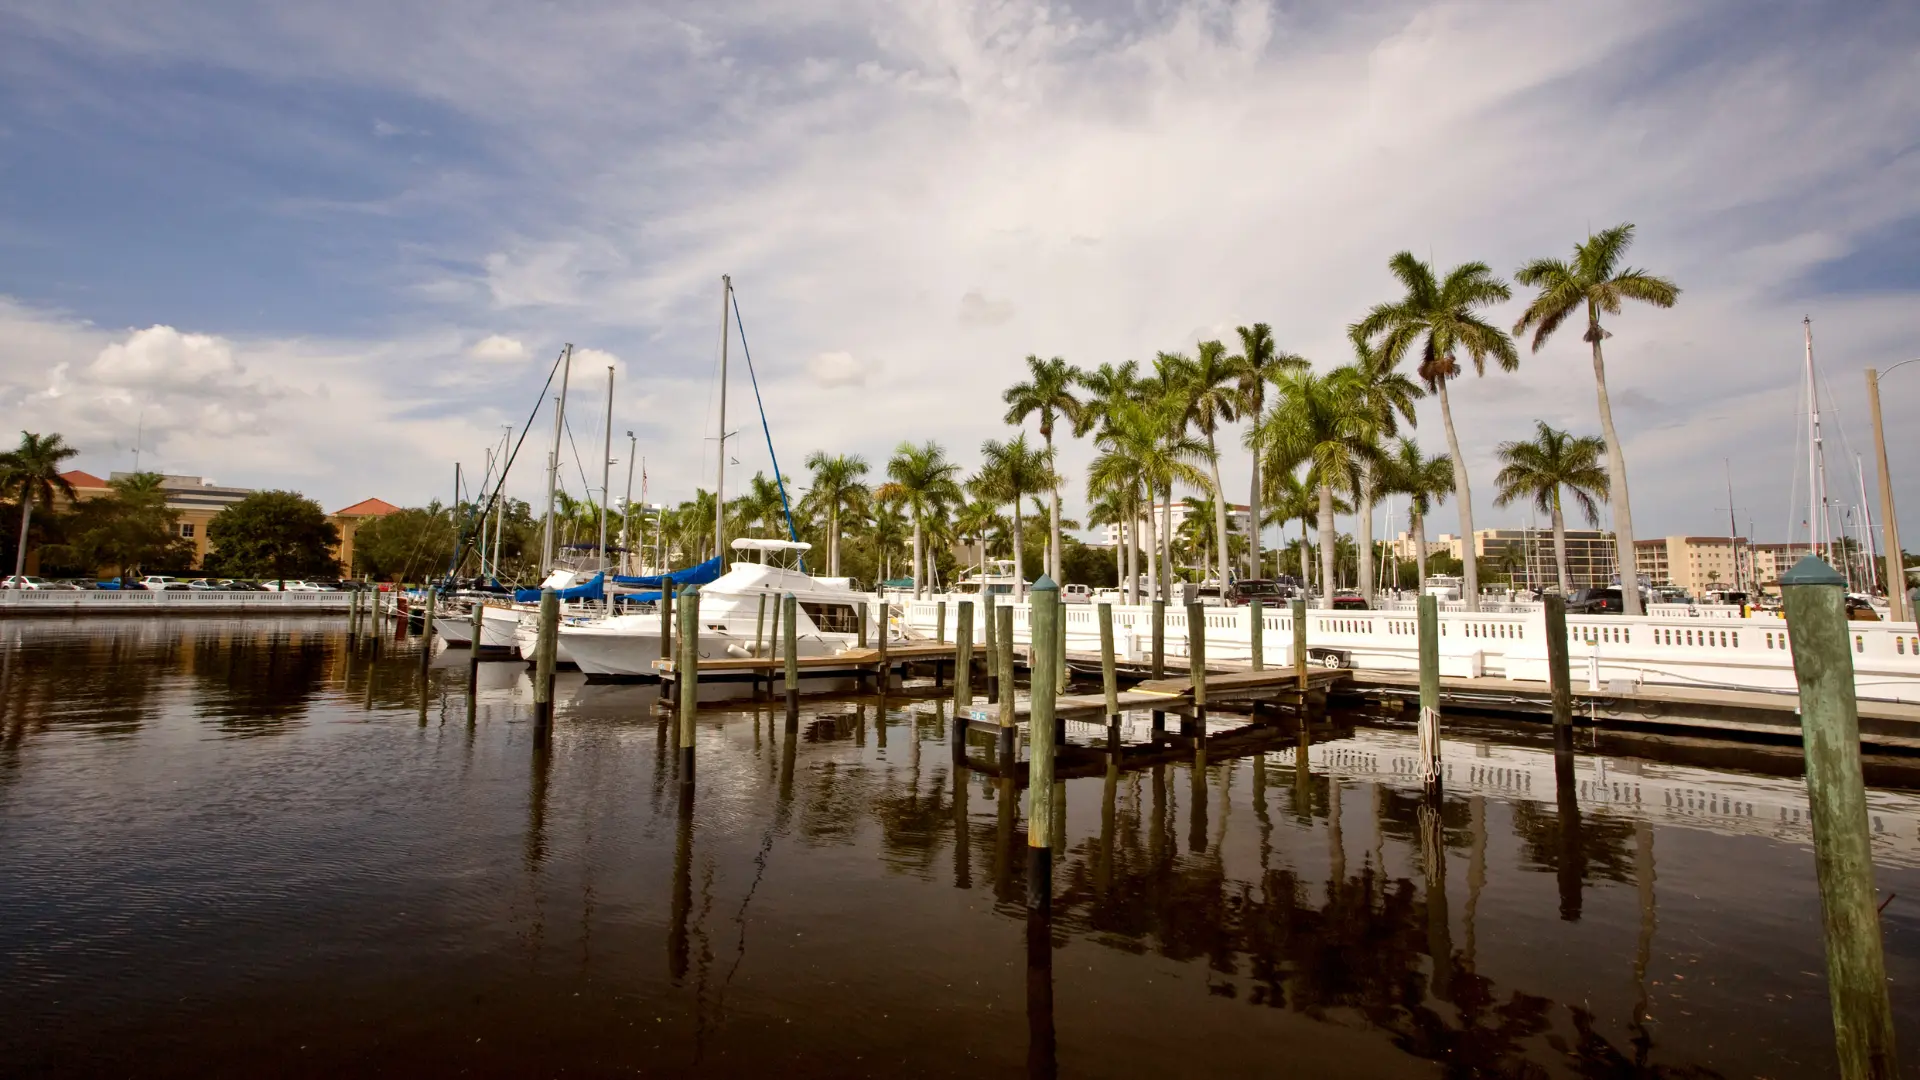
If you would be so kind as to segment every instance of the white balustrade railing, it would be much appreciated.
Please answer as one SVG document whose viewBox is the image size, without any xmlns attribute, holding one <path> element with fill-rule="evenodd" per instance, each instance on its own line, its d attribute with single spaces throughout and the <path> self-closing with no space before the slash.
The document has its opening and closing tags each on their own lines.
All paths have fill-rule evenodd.
<svg viewBox="0 0 1920 1080">
<path fill-rule="evenodd" d="M 348 611 L 352 594 L 347 592 L 172 590 L 42 590 L 0 590 L 0 615 L 63 612 L 83 613 L 186 612 L 198 611 L 339 612 Z"/>
<path fill-rule="evenodd" d="M 1652 684 L 1692 688 L 1790 693 L 1796 689 L 1784 619 L 1767 612 L 1741 618 L 1734 607 L 1731 614 L 1574 615 L 1567 618 L 1573 678 L 1593 690 Z M 1544 683 L 1547 677 L 1544 611 L 1439 613 L 1441 675 L 1489 677 Z M 1307 614 L 1307 643 L 1311 663 L 1333 658 L 1342 666 L 1409 673 L 1418 670 L 1418 620 L 1412 610 L 1310 610 Z M 1853 623 L 1849 627 L 1858 694 L 1863 698 L 1920 702 L 1920 631 L 1913 623 Z M 1243 663 L 1252 657 L 1251 607 L 1203 607 L 1208 660 Z M 1152 656 L 1152 606 L 1112 605 L 1116 656 L 1123 662 L 1142 662 Z M 908 627 L 930 638 L 936 635 L 939 604 L 945 602 L 945 640 L 954 641 L 961 605 L 981 603 L 975 595 L 900 601 Z M 1293 620 L 1289 607 L 1263 607 L 1262 657 L 1268 667 L 1292 667 Z M 1068 652 L 1095 653 L 1100 649 L 1095 605 L 1074 603 L 1063 608 Z M 1170 672 L 1183 671 L 1187 660 L 1188 611 L 1171 605 L 1165 612 L 1164 647 Z M 1015 644 L 1028 643 L 1029 605 L 1013 602 Z M 984 631 L 975 617 L 975 646 L 984 643 Z"/>
</svg>

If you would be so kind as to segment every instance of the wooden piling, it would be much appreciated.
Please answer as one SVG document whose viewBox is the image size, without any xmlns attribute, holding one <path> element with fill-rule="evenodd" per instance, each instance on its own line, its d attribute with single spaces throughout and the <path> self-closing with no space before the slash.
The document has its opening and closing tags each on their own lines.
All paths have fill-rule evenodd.
<svg viewBox="0 0 1920 1080">
<path fill-rule="evenodd" d="M 1793 665 L 1798 684 L 1807 782 L 1817 875 L 1822 902 L 1830 997 L 1841 1076 L 1847 1080 L 1890 1079 L 1898 1074 L 1880 920 L 1876 899 L 1869 819 L 1864 793 L 1852 648 L 1845 608 L 1846 579 L 1824 562 L 1810 554 L 1780 577 Z"/>
<path fill-rule="evenodd" d="M 970 709 L 972 700 L 973 636 L 973 604 L 962 602 L 957 611 L 954 699 L 956 710 Z"/>
<path fill-rule="evenodd" d="M 1044 573 L 1030 591 L 1032 658 L 1030 662 L 1029 773 L 1029 896 L 1034 907 L 1050 908 L 1052 843 L 1054 808 L 1055 701 L 1059 666 L 1058 649 L 1058 623 L 1061 616 L 1058 587 Z"/>
<path fill-rule="evenodd" d="M 1290 610 L 1292 637 L 1292 661 L 1301 697 L 1301 703 L 1304 711 L 1309 685 L 1307 635 L 1307 606 L 1304 598 L 1296 597 L 1291 601 Z"/>
<path fill-rule="evenodd" d="M 996 604 L 993 593 L 984 592 L 980 595 L 983 606 L 983 622 L 982 635 L 984 639 L 986 694 L 989 705 L 999 701 L 999 680 Z"/>
<path fill-rule="evenodd" d="M 1441 777 L 1441 756 L 1439 723 L 1440 693 L 1438 611 L 1437 597 L 1422 594 L 1418 602 L 1418 634 L 1420 709 L 1419 730 L 1421 749 L 1420 769 L 1422 778 L 1429 785 L 1437 785 Z"/>
<path fill-rule="evenodd" d="M 695 751 L 695 722 L 698 708 L 699 660 L 699 591 L 697 586 L 690 586 L 683 595 L 678 618 L 678 647 L 674 665 L 679 700 L 678 743 L 681 783 L 688 786 L 694 782 Z"/>
<path fill-rule="evenodd" d="M 947 605 L 945 601 L 937 601 L 936 606 L 936 614 L 937 632 L 936 643 L 941 644 L 946 644 L 946 615 Z"/>
<path fill-rule="evenodd" d="M 1205 621 L 1203 606 L 1197 603 L 1186 604 L 1187 624 L 1187 646 L 1193 702 L 1199 719 L 1203 720 L 1207 705 L 1206 692 Z"/>
<path fill-rule="evenodd" d="M 1119 715 L 1116 660 L 1112 605 L 1105 603 L 1095 603 L 1096 608 L 1100 646 L 1103 690 L 1105 698 L 1106 715 L 1111 723 L 1116 722 Z"/>
<path fill-rule="evenodd" d="M 889 655 L 890 621 L 889 604 L 883 591 L 879 598 L 875 621 L 875 646 L 877 654 L 879 688 L 884 693 L 891 688 L 891 663 Z"/>
<path fill-rule="evenodd" d="M 1572 720 L 1572 700 L 1568 633 L 1566 621 L 1565 597 L 1557 594 L 1548 594 L 1544 599 L 1546 647 L 1551 695 L 1552 720 L 1557 739 L 1563 741 L 1570 735 Z"/>
<path fill-rule="evenodd" d="M 765 626 L 767 603 L 767 593 L 763 592 L 759 595 L 756 619 L 756 632 L 753 652 L 753 656 L 757 658 L 763 655 L 762 648 L 765 643 Z"/>
<path fill-rule="evenodd" d="M 421 668 L 423 676 L 428 669 L 433 655 L 433 639 L 438 593 L 437 586 L 428 586 L 423 615 L 423 625 L 421 659 Z"/>
<path fill-rule="evenodd" d="M 996 637 L 997 651 L 996 664 L 999 674 L 999 720 L 1002 758 L 1009 756 L 1016 730 L 1017 685 L 1014 668 L 1013 639 L 1014 610 L 1011 604 L 1000 608 L 995 612 L 997 622 Z"/>
<path fill-rule="evenodd" d="M 659 639 L 659 657 L 678 659 L 678 653 L 674 645 L 673 592 L 673 581 L 669 578 L 664 578 L 661 585 L 660 596 L 657 605 L 660 618 Z"/>
<path fill-rule="evenodd" d="M 859 649 L 864 649 L 868 647 L 868 614 L 865 604 L 855 605 L 856 627 L 857 639 L 856 644 Z"/>
<path fill-rule="evenodd" d="M 1249 605 L 1251 653 L 1250 662 L 1252 671 L 1264 671 L 1264 609 L 1259 599 L 1252 599 Z"/>
<path fill-rule="evenodd" d="M 1152 602 L 1151 673 L 1154 679 L 1162 679 L 1165 675 L 1165 603 L 1163 599 L 1156 598 Z"/>
<path fill-rule="evenodd" d="M 798 602 L 794 594 L 788 593 L 782 597 L 782 618 L 785 639 L 784 668 L 786 701 L 790 716 L 797 714 L 799 689 L 799 678 L 797 636 L 797 622 Z"/>
<path fill-rule="evenodd" d="M 1057 645 L 1057 669 L 1056 696 L 1064 695 L 1071 686 L 1071 674 L 1067 659 L 1067 615 L 1063 603 L 1058 617 L 1056 641 Z"/>
<path fill-rule="evenodd" d="M 554 671 L 556 652 L 553 646 L 557 635 L 559 604 L 557 593 L 552 589 L 542 589 L 535 652 L 534 698 L 537 723 L 543 727 L 550 721 L 553 709 Z"/>
<path fill-rule="evenodd" d="M 477 667 L 480 661 L 483 642 L 485 603 L 476 598 L 473 603 L 470 619 L 471 644 L 470 649 L 470 667 Z"/>
</svg>

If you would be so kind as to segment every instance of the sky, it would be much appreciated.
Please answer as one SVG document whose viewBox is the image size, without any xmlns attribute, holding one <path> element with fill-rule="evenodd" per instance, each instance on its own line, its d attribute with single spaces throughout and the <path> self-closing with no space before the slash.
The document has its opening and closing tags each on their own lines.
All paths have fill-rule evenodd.
<svg viewBox="0 0 1920 1080">
<path fill-rule="evenodd" d="M 631 430 L 653 501 L 677 502 L 714 483 L 721 274 L 731 275 L 774 450 L 792 477 L 812 450 L 863 455 L 877 474 L 900 441 L 936 439 L 970 471 L 984 439 L 1008 437 L 1000 396 L 1034 353 L 1089 367 L 1183 350 L 1257 320 L 1323 370 L 1352 359 L 1344 328 L 1396 291 L 1385 265 L 1401 249 L 1444 268 L 1478 259 L 1502 275 L 1620 221 L 1637 226 L 1630 261 L 1682 286 L 1674 309 L 1630 308 L 1608 322 L 1607 367 L 1641 537 L 1727 532 L 1729 472 L 1738 527 L 1766 541 L 1805 537 L 1804 316 L 1812 317 L 1832 498 L 1858 503 L 1854 453 L 1873 461 L 1862 374 L 1920 354 L 1920 6 L 1896 3 L 1294 4 L 1163 0 L 1053 4 L 896 0 L 476 3 L 346 0 L 321 5 L 149 0 L 0 0 L 0 420 L 68 438 L 92 473 L 142 467 L 311 494 L 331 511 L 371 496 L 407 506 L 450 494 L 455 461 L 477 472 L 507 426 L 526 425 L 561 346 L 575 345 L 564 485 L 576 497 L 598 486 L 608 366 L 615 368 L 613 491 L 623 491 Z M 1526 510 L 1492 506 L 1495 447 L 1547 423 L 1598 434 L 1591 357 L 1576 333 L 1564 331 L 1512 372 L 1463 377 L 1450 392 L 1481 527 L 1526 525 Z M 1890 376 L 1883 393 L 1897 500 L 1919 532 L 1918 365 Z M 771 465 L 736 331 L 728 385 L 729 491 Z M 507 482 L 512 494 L 537 499 L 553 418 L 541 411 Z M 1061 445 L 1068 513 L 1079 516 L 1090 444 Z M 1244 502 L 1249 464 L 1233 430 L 1221 457 L 1229 497 Z M 1422 402 L 1414 435 L 1431 453 L 1446 449 L 1436 403 Z M 1490 317 L 1510 326 L 1524 303 L 1519 290 Z M 1457 529 L 1443 507 L 1429 531 Z"/>
</svg>

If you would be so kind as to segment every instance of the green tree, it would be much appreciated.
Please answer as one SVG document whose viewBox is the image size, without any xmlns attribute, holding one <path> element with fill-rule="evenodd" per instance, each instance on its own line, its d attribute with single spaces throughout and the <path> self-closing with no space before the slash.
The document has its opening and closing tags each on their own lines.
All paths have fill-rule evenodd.
<svg viewBox="0 0 1920 1080">
<path fill-rule="evenodd" d="M 1570 576 L 1566 545 L 1562 490 L 1569 492 L 1587 520 L 1597 528 L 1599 519 L 1596 498 L 1605 500 L 1608 474 L 1600 459 L 1607 446 L 1596 436 L 1575 437 L 1537 420 L 1535 440 L 1501 442 L 1496 453 L 1503 466 L 1495 481 L 1497 490 L 1495 505 L 1503 507 L 1516 500 L 1531 501 L 1540 511 L 1550 515 L 1553 529 L 1558 583 L 1563 596 L 1570 591 Z"/>
<path fill-rule="evenodd" d="M 1052 467 L 1053 450 L 1028 446 L 1024 432 L 1016 438 L 1005 442 L 985 440 L 981 448 L 983 462 L 980 472 L 967 484 L 977 497 L 990 502 L 1012 506 L 1011 535 L 1016 582 L 1015 596 L 1025 596 L 1025 589 L 1021 499 L 1030 495 L 1056 490 L 1058 481 Z"/>
<path fill-rule="evenodd" d="M 912 523 L 914 588 L 916 599 L 924 595 L 928 580 L 925 542 L 928 528 L 935 517 L 943 519 L 950 508 L 964 500 L 956 479 L 960 467 L 947 459 L 944 449 L 936 442 L 928 441 L 918 445 L 902 441 L 887 465 L 890 500 L 904 508 Z"/>
<path fill-rule="evenodd" d="M 209 570 L 238 577 L 284 580 L 294 578 L 337 575 L 340 567 L 333 553 L 340 541 L 339 532 L 318 503 L 293 491 L 258 491 L 225 508 L 207 525 L 210 547 Z"/>
<path fill-rule="evenodd" d="M 1627 222 L 1605 230 L 1576 245 L 1571 263 L 1543 257 L 1526 264 L 1515 275 L 1519 284 L 1539 290 L 1513 328 L 1515 336 L 1534 331 L 1530 350 L 1536 354 L 1564 321 L 1584 309 L 1588 324 L 1583 338 L 1590 344 L 1601 424 L 1608 461 L 1608 473 L 1618 565 L 1623 568 L 1622 581 L 1630 580 L 1636 552 L 1623 450 L 1612 416 L 1601 342 L 1610 335 L 1601 325 L 1600 314 L 1619 314 L 1622 300 L 1632 300 L 1663 308 L 1673 307 L 1681 290 L 1670 281 L 1638 269 L 1619 266 L 1632 241 L 1634 226 Z M 1637 615 L 1642 612 L 1637 588 L 1622 589 L 1624 613 Z"/>
<path fill-rule="evenodd" d="M 1230 362 L 1222 341 L 1202 341 L 1197 345 L 1196 359 L 1187 367 L 1188 415 L 1195 428 L 1206 438 L 1211 498 L 1206 501 L 1214 519 L 1210 533 L 1213 546 L 1217 551 L 1219 572 L 1224 580 L 1231 565 L 1228 550 L 1228 508 L 1220 478 L 1216 433 L 1222 425 L 1236 420 L 1242 400 L 1236 366 Z"/>
<path fill-rule="evenodd" d="M 1297 520 L 1302 529 L 1298 554 L 1299 578 L 1303 584 L 1311 585 L 1309 527 L 1318 513 L 1317 485 L 1303 480 L 1295 468 L 1266 468 L 1262 473 L 1266 489 L 1263 493 L 1267 524 L 1276 525 L 1284 536 L 1286 526 Z"/>
<path fill-rule="evenodd" d="M 827 576 L 842 577 L 840 554 L 843 515 L 857 519 L 864 511 L 871 494 L 862 479 L 868 472 L 867 461 L 858 455 L 828 455 L 822 451 L 814 451 L 804 462 L 812 474 L 809 490 L 803 502 L 812 514 L 826 519 Z"/>
<path fill-rule="evenodd" d="M 196 549 L 193 542 L 178 536 L 178 512 L 168 507 L 160 473 L 143 472 L 113 479 L 111 494 L 79 503 L 67 528 L 67 541 L 58 553 L 62 560 L 75 565 L 112 568 L 123 581 L 139 573 L 157 570 L 183 570 L 191 565 Z"/>
<path fill-rule="evenodd" d="M 1301 463 L 1309 464 L 1317 484 L 1322 600 L 1330 604 L 1335 575 L 1335 488 L 1354 489 L 1360 463 L 1377 458 L 1378 450 L 1371 440 L 1373 418 L 1365 413 L 1353 384 L 1357 376 L 1352 368 L 1342 368 L 1323 376 L 1308 371 L 1288 376 L 1281 385 L 1281 402 L 1265 419 L 1258 435 L 1269 457 L 1266 467 L 1290 473 Z"/>
<path fill-rule="evenodd" d="M 436 501 L 423 508 L 406 508 L 366 522 L 359 527 L 354 537 L 355 561 L 361 574 L 369 580 L 392 581 L 417 581 L 443 569 L 456 542 L 456 529 L 451 515 Z"/>
<path fill-rule="evenodd" d="M 1141 494 L 1143 483 L 1138 476 L 1122 477 L 1131 465 L 1114 460 L 1109 452 L 1096 459 L 1096 469 L 1090 469 L 1086 486 L 1089 502 L 1109 498 L 1119 500 L 1121 553 L 1116 553 L 1121 565 L 1120 576 L 1126 587 L 1125 600 L 1130 604 L 1137 601 L 1141 544 Z M 1073 428 L 1077 437 L 1096 432 L 1096 445 L 1111 450 L 1112 419 L 1139 401 L 1140 387 L 1137 362 L 1127 361 L 1121 364 L 1103 363 L 1096 370 L 1080 372 L 1079 383 L 1087 393 L 1080 416 Z M 1102 461 L 1105 469 L 1095 474 Z"/>
<path fill-rule="evenodd" d="M 65 444 L 58 433 L 46 436 L 22 431 L 20 444 L 13 450 L 0 455 L 0 497 L 11 493 L 19 499 L 21 514 L 14 571 L 16 577 L 24 574 L 33 505 L 37 501 L 45 512 L 52 514 L 56 492 L 71 501 L 74 496 L 73 487 L 60 475 L 62 463 L 78 454 L 78 450 Z"/>
<path fill-rule="evenodd" d="M 1355 341 L 1356 359 L 1348 369 L 1348 384 L 1364 426 L 1362 437 L 1376 450 L 1381 450 L 1387 440 L 1398 436 L 1400 421 L 1415 425 L 1415 401 L 1422 395 L 1419 387 L 1397 369 L 1397 364 Z M 1375 597 L 1373 515 L 1376 484 L 1374 460 L 1379 454 L 1367 454 L 1358 461 L 1355 489 L 1357 510 L 1357 548 L 1364 556 L 1359 560 L 1357 581 L 1360 593 L 1372 603 Z"/>
<path fill-rule="evenodd" d="M 1005 390 L 1003 397 L 1009 408 L 1004 421 L 1010 425 L 1019 425 L 1030 414 L 1038 414 L 1040 432 L 1049 460 L 1053 460 L 1055 423 L 1062 417 L 1077 425 L 1083 406 L 1071 391 L 1079 380 L 1080 372 L 1059 356 L 1044 361 L 1032 354 L 1025 358 L 1030 378 Z M 1049 494 L 1050 527 L 1047 566 L 1049 574 L 1059 579 L 1062 545 L 1057 477 Z"/>
<path fill-rule="evenodd" d="M 1410 350 L 1418 347 L 1420 359 L 1417 372 L 1429 391 L 1437 394 L 1455 476 L 1454 487 L 1464 543 L 1473 544 L 1472 500 L 1468 478 L 1452 416 L 1447 384 L 1461 373 L 1457 355 L 1464 351 L 1474 364 L 1476 374 L 1484 375 L 1487 357 L 1493 357 L 1504 371 L 1515 370 L 1519 361 L 1511 337 L 1476 314 L 1476 309 L 1511 298 L 1510 289 L 1482 262 L 1469 262 L 1451 269 L 1443 280 L 1437 280 L 1432 269 L 1405 250 L 1389 260 L 1389 268 L 1406 292 L 1400 300 L 1377 305 L 1350 330 L 1354 338 L 1371 343 L 1385 362 L 1396 363 Z M 1469 612 L 1479 610 L 1477 568 L 1470 561 L 1466 567 L 1464 597 Z"/>
<path fill-rule="evenodd" d="M 1280 351 L 1273 338 L 1270 326 L 1264 322 L 1235 328 L 1242 349 L 1228 360 L 1238 379 L 1240 413 L 1249 421 L 1248 434 L 1257 429 L 1264 415 L 1267 387 L 1288 373 L 1304 370 L 1309 366 L 1306 360 L 1296 355 Z M 1261 509 L 1264 490 L 1259 452 L 1251 452 L 1250 457 L 1251 477 L 1249 511 L 1248 565 L 1250 577 L 1260 577 L 1260 528 L 1265 519 Z"/>
<path fill-rule="evenodd" d="M 1198 468 L 1208 455 L 1206 445 L 1188 432 L 1186 424 L 1186 403 L 1183 395 L 1170 391 L 1163 381 L 1141 400 L 1124 403 L 1114 410 L 1096 444 L 1102 451 L 1089 475 L 1089 485 L 1125 491 L 1130 483 L 1145 495 L 1143 508 L 1148 552 L 1148 576 L 1161 596 L 1166 595 L 1171 573 L 1170 505 L 1163 507 L 1162 520 L 1157 526 L 1152 512 L 1155 496 L 1164 491 L 1169 502 L 1175 482 L 1204 488 L 1208 476 Z M 1157 368 L 1164 376 L 1168 366 L 1158 363 Z"/>
<path fill-rule="evenodd" d="M 1451 492 L 1454 479 L 1452 464 L 1447 455 L 1426 456 L 1412 440 L 1404 437 L 1398 440 L 1384 465 L 1386 490 L 1407 495 L 1409 500 L 1409 524 L 1416 551 L 1416 590 L 1424 594 L 1429 564 L 1424 521 L 1434 505 L 1444 500 Z"/>
</svg>

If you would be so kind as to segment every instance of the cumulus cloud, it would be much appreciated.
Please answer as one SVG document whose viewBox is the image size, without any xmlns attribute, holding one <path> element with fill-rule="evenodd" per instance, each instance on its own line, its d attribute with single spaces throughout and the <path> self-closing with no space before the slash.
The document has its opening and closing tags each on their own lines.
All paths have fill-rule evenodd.
<svg viewBox="0 0 1920 1080">
<path fill-rule="evenodd" d="M 516 339 L 502 335 L 494 334 L 480 340 L 468 349 L 467 355 L 473 359 L 485 362 L 516 362 L 526 359 L 529 355 L 529 351 L 523 343 Z"/>
<path fill-rule="evenodd" d="M 245 370 L 237 363 L 230 343 L 213 335 L 181 332 L 170 326 L 158 325 L 133 332 L 126 340 L 105 347 L 87 368 L 87 375 L 98 384 L 146 389 L 155 388 L 216 389 L 243 375 Z"/>
<path fill-rule="evenodd" d="M 816 354 L 807 363 L 806 372 L 818 384 L 825 387 L 858 386 L 865 384 L 870 374 L 878 371 L 878 362 L 862 362 L 848 352 L 835 351 Z"/>
</svg>

